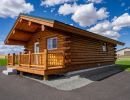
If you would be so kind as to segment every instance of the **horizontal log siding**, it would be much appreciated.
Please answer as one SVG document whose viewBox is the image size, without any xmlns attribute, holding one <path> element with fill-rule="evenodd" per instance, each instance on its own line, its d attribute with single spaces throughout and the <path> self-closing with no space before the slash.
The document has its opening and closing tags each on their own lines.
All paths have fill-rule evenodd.
<svg viewBox="0 0 130 100">
<path fill-rule="evenodd" d="M 111 44 L 107 44 L 108 50 L 107 52 L 103 52 L 102 47 L 104 42 L 96 40 L 96 39 L 87 38 L 80 36 L 73 35 L 72 37 L 71 35 L 71 59 L 70 57 L 71 61 L 71 66 L 76 67 L 76 66 L 81 68 L 82 67 L 92 67 L 111 64 L 114 64 L 115 60 L 115 46 Z"/>
<path fill-rule="evenodd" d="M 35 33 L 27 44 L 27 46 L 26 46 L 29 51 L 34 52 L 34 43 L 37 42 L 38 38 L 40 38 L 39 42 L 40 44 L 40 52 L 43 52 L 46 47 L 46 42 L 47 38 L 57 37 L 58 39 L 58 49 L 63 49 L 65 51 L 66 57 L 65 56 L 66 68 L 64 70 L 65 72 L 69 72 L 69 71 L 81 69 L 83 68 L 96 67 L 100 65 L 106 65 L 113 64 L 115 61 L 115 56 L 116 58 L 115 51 L 115 46 L 112 44 L 108 44 L 108 52 L 103 52 L 102 50 L 102 46 L 104 42 L 96 40 L 96 39 L 87 38 L 82 36 L 74 35 L 70 34 L 72 33 L 67 33 L 63 31 L 59 31 L 49 28 L 44 28 L 46 29 L 42 32 Z"/>
<path fill-rule="evenodd" d="M 40 50 L 40 52 L 44 52 L 44 49 L 48 48 L 47 47 L 47 38 L 57 37 L 58 39 L 58 49 L 63 49 L 64 45 L 65 41 L 64 43 L 65 36 L 61 33 L 57 31 L 51 29 L 51 28 L 47 28 L 42 32 L 40 32 L 34 33 L 30 40 L 27 44 L 26 47 L 29 51 L 34 52 L 34 44 L 35 42 L 39 42 Z"/>
</svg>

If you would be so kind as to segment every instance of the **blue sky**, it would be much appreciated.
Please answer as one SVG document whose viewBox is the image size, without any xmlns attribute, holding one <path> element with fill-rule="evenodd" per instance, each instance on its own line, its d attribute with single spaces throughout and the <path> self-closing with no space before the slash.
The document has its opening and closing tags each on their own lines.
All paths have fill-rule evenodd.
<svg viewBox="0 0 130 100">
<path fill-rule="evenodd" d="M 0 9 L 0 53 L 10 52 L 15 51 L 19 51 L 21 50 L 15 47 L 17 46 L 12 46 L 12 47 L 3 45 L 3 42 L 5 38 L 9 32 L 15 21 L 19 13 L 23 13 L 38 16 L 57 20 L 74 26 L 93 32 L 102 35 L 121 41 L 125 43 L 126 43 L 125 47 L 130 47 L 130 41 L 129 43 L 130 35 L 130 1 L 128 0 L 43 0 L 45 1 L 37 0 L 1 0 Z M 123 47 L 119 46 L 118 45 L 118 49 Z M 6 47 L 6 51 L 3 52 L 2 49 L 3 51 Z"/>
</svg>

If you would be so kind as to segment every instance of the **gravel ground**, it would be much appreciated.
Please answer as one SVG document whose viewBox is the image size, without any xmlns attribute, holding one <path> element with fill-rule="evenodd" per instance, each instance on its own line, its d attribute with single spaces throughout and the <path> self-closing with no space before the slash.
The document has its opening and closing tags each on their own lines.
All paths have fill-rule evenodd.
<svg viewBox="0 0 130 100">
<path fill-rule="evenodd" d="M 75 89 L 80 88 L 89 84 L 93 82 L 95 82 L 86 78 L 81 78 L 80 76 L 76 75 L 77 76 L 67 77 L 69 78 L 65 77 L 64 77 L 53 80 L 46 81 L 33 78 L 31 78 L 31 79 L 39 82 L 43 84 L 45 84 L 51 87 L 55 88 L 59 90 L 69 91 Z M 25 76 L 26 78 L 30 78 L 31 77 Z"/>
<path fill-rule="evenodd" d="M 118 67 L 114 66 L 110 66 L 106 67 L 101 67 L 97 69 L 93 68 L 95 69 L 92 68 L 91 70 L 89 69 L 90 70 L 85 70 L 77 71 L 77 74 L 76 71 L 72 72 L 70 73 L 72 74 L 67 74 L 67 76 L 54 78 L 51 80 L 47 81 L 36 79 L 35 76 L 31 78 L 29 77 L 31 76 L 26 76 L 24 77 L 29 78 L 39 82 L 45 84 L 49 86 L 57 89 L 60 90 L 68 91 L 80 88 L 92 83 L 95 81 L 97 81 L 105 78 L 121 71 Z"/>
</svg>

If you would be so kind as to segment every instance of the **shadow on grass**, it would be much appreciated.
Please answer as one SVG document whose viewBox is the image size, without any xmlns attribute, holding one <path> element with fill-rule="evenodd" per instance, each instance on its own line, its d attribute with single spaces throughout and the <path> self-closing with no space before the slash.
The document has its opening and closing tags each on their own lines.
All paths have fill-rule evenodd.
<svg viewBox="0 0 130 100">
<path fill-rule="evenodd" d="M 130 71 L 130 65 L 124 64 L 117 64 L 121 70 L 123 70 Z"/>
</svg>

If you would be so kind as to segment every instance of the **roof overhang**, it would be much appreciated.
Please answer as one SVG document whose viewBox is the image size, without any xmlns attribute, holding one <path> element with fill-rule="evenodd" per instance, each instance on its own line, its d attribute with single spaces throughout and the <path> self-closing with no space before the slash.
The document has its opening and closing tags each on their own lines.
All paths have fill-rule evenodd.
<svg viewBox="0 0 130 100">
<path fill-rule="evenodd" d="M 24 15 L 20 15 L 17 19 L 9 34 L 8 35 L 5 40 L 5 44 L 12 45 L 25 45 L 26 43 L 31 37 L 33 33 L 44 30 L 45 26 L 53 27 L 54 23 L 54 21 L 50 21 L 43 19 L 45 20 L 29 16 Z"/>
<path fill-rule="evenodd" d="M 111 43 L 119 45 L 125 45 L 125 43 L 115 40 L 114 39 L 108 38 L 104 36 L 99 35 L 95 33 L 90 32 L 85 30 L 80 29 L 76 27 L 70 26 L 72 25 L 67 25 L 63 23 L 59 22 L 55 22 L 54 25 L 55 28 L 62 29 L 69 32 L 78 34 L 84 36 L 93 38 L 98 40 L 102 40 L 102 41 Z"/>
<path fill-rule="evenodd" d="M 67 31 L 67 32 L 76 34 L 81 35 L 83 36 L 92 38 L 106 42 L 107 42 L 117 45 L 117 44 L 120 45 L 124 45 L 124 43 L 122 42 L 111 39 L 97 34 L 84 30 L 62 23 L 58 21 L 52 20 L 47 20 L 42 18 L 29 16 L 27 15 L 20 15 L 17 19 L 13 27 L 8 35 L 5 40 L 5 44 L 14 45 L 24 45 L 26 44 L 26 40 L 27 42 L 31 37 L 33 33 L 37 32 L 37 30 L 42 30 L 40 31 L 44 30 L 44 26 L 48 26 L 56 29 Z M 24 40 L 23 38 L 24 35 Z"/>
</svg>

